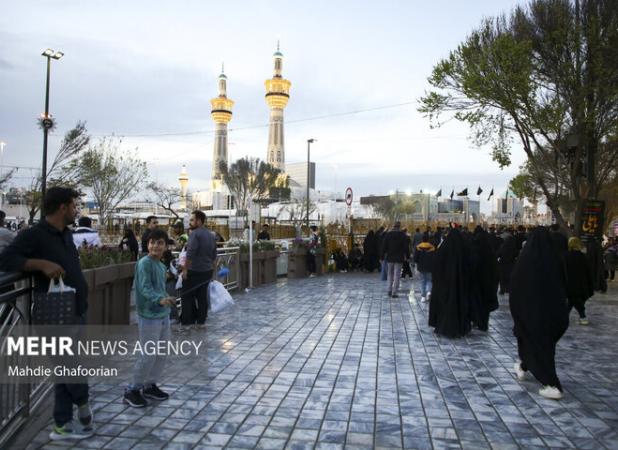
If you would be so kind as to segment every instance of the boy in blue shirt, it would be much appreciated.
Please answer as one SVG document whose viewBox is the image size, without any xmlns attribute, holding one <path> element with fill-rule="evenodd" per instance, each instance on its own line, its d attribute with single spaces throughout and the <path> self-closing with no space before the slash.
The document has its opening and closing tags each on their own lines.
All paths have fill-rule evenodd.
<svg viewBox="0 0 618 450">
<path fill-rule="evenodd" d="M 143 347 L 144 343 L 148 341 L 169 341 L 171 336 L 170 323 L 170 307 L 175 306 L 175 297 L 169 297 L 166 291 L 166 268 L 161 259 L 167 247 L 168 236 L 164 230 L 154 229 L 148 237 L 148 254 L 140 259 L 136 266 L 134 284 L 136 295 L 139 335 L 139 340 Z M 165 357 L 161 355 L 149 355 L 141 354 L 135 364 L 133 380 L 126 390 L 124 396 L 123 401 L 133 407 L 140 408 L 145 407 L 148 403 L 146 398 L 160 401 L 168 399 L 169 395 L 158 388 L 156 384 L 162 373 L 165 363 Z"/>
</svg>

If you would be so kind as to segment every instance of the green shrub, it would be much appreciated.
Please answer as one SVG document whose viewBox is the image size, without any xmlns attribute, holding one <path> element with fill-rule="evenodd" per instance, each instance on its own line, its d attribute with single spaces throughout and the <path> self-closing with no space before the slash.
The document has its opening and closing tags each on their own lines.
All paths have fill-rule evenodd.
<svg viewBox="0 0 618 450">
<path fill-rule="evenodd" d="M 80 261 L 80 265 L 83 270 L 96 268 L 116 264 L 126 263 L 131 261 L 131 253 L 123 251 L 117 248 L 103 247 L 100 248 L 96 247 L 82 247 L 79 249 Z"/>
</svg>

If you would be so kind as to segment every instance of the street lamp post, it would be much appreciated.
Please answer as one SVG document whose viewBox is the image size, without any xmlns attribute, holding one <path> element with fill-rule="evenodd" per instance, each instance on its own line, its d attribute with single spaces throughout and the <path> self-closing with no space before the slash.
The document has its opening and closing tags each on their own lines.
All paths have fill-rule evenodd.
<svg viewBox="0 0 618 450">
<path fill-rule="evenodd" d="M 316 141 L 315 139 L 311 138 L 307 140 L 307 176 L 306 185 L 307 183 L 306 192 L 306 225 L 309 229 L 309 225 L 310 193 L 310 145 Z"/>
<path fill-rule="evenodd" d="M 44 136 L 43 145 L 43 154 L 41 176 L 41 202 L 46 195 L 47 175 L 47 154 L 48 132 L 53 126 L 53 122 L 50 117 L 49 112 L 49 95 L 50 77 L 51 59 L 59 60 L 64 54 L 62 51 L 55 51 L 49 48 L 42 53 L 42 54 L 47 60 L 46 82 L 45 103 L 45 109 L 42 122 Z M 40 212 L 43 214 L 42 207 Z"/>
</svg>

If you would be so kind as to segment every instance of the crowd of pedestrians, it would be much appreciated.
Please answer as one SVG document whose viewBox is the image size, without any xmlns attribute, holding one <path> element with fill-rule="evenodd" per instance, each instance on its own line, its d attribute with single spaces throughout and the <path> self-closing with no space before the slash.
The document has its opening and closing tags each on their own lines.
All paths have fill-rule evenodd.
<svg viewBox="0 0 618 450">
<path fill-rule="evenodd" d="M 364 265 L 368 273 L 380 268 L 387 273 L 386 291 L 388 296 L 396 297 L 403 265 L 411 260 L 420 276 L 420 302 L 429 301 L 428 323 L 440 335 L 451 338 L 465 337 L 474 328 L 488 332 L 490 313 L 499 307 L 499 297 L 508 302 L 513 319 L 519 359 L 513 366 L 518 379 L 524 379 L 528 370 L 543 384 L 538 393 L 547 398 L 559 400 L 562 396 L 562 387 L 555 370 L 555 351 L 557 343 L 568 327 L 570 310 L 575 309 L 579 316 L 579 324 L 588 326 L 585 303 L 597 291 L 605 292 L 608 282 L 614 279 L 618 249 L 615 238 L 611 238 L 603 248 L 596 240 L 589 240 L 585 249 L 578 237 L 567 238 L 556 224 L 548 228 L 538 227 L 527 230 L 523 227 L 486 230 L 479 226 L 472 232 L 456 225 L 423 233 L 417 229 L 412 237 L 401 229 L 401 224 L 397 221 L 389 231 L 381 227 L 376 233 L 369 231 L 364 242 Z"/>
<path fill-rule="evenodd" d="M 568 328 L 570 310 L 576 309 L 581 325 L 589 325 L 585 303 L 597 291 L 605 292 L 608 283 L 614 280 L 618 257 L 618 242 L 613 237 L 603 246 L 594 240 L 584 244 L 576 237 L 567 238 L 557 226 L 547 227 L 487 230 L 479 226 L 472 232 L 458 226 L 422 231 L 418 228 L 411 234 L 396 221 L 389 230 L 384 227 L 367 232 L 362 247 L 355 243 L 347 255 L 340 249 L 333 251 L 332 258 L 341 270 L 379 271 L 386 283 L 386 294 L 393 299 L 399 296 L 401 277 L 419 276 L 420 303 L 429 303 L 428 322 L 437 334 L 450 338 L 464 337 L 474 328 L 488 332 L 490 313 L 499 307 L 499 297 L 508 302 L 513 320 L 519 358 L 514 364 L 515 375 L 522 381 L 529 371 L 543 386 L 538 392 L 546 398 L 561 399 L 563 390 L 555 368 L 556 344 Z M 224 238 L 205 227 L 206 217 L 200 210 L 191 213 L 188 234 L 180 222 L 171 227 L 172 236 L 160 229 L 156 216 L 149 216 L 140 243 L 131 228 L 126 228 L 118 247 L 137 261 L 134 285 L 140 342 L 171 340 L 171 321 L 180 295 L 181 311 L 179 333 L 205 328 L 208 311 L 208 286 L 213 277 L 218 243 Z M 79 193 L 69 188 L 54 187 L 49 189 L 44 199 L 44 219 L 18 234 L 5 228 L 5 214 L 0 210 L 0 270 L 32 272 L 37 292 L 46 290 L 50 278 L 63 277 L 66 284 L 75 288 L 77 322 L 84 325 L 88 303 L 88 289 L 79 262 L 79 248 L 101 246 L 101 239 L 88 217 L 80 217 L 77 227 L 69 228 L 75 223 Z M 90 407 L 88 382 L 56 383 L 54 387 L 54 424 L 51 436 L 52 440 L 79 439 L 93 435 L 94 416 Z M 126 387 L 122 400 L 133 407 L 144 407 L 151 401 L 164 401 L 170 396 L 158 387 L 165 367 L 165 357 L 144 354 L 136 361 L 132 378 Z M 311 277 L 316 274 L 316 250 L 321 244 L 317 227 L 312 226 L 307 246 L 307 267 Z M 257 239 L 270 240 L 269 225 L 263 225 Z M 172 250 L 181 252 L 176 259 Z M 72 421 L 76 408 L 77 422 Z"/>
</svg>

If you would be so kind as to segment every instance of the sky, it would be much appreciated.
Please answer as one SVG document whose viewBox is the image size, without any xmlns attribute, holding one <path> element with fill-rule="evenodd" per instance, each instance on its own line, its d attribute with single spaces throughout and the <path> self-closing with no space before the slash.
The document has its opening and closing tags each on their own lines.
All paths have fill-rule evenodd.
<svg viewBox="0 0 618 450">
<path fill-rule="evenodd" d="M 274 51 L 279 38 L 283 55 L 283 74 L 292 84 L 285 120 L 286 163 L 306 161 L 306 139 L 315 138 L 310 157 L 317 165 L 317 189 L 340 192 L 351 186 L 355 195 L 383 195 L 394 189 L 430 192 L 481 188 L 502 193 L 524 159 L 523 150 L 513 146 L 513 165 L 501 171 L 486 149 L 473 148 L 466 125 L 451 121 L 439 129 L 431 129 L 428 119 L 417 112 L 419 98 L 430 88 L 427 78 L 436 62 L 447 56 L 483 19 L 507 12 L 522 1 L 511 0 L 291 1 L 119 1 L 37 1 L 4 2 L 0 9 L 0 141 L 6 142 L 1 165 L 22 167 L 13 180 L 14 185 L 28 185 L 41 166 L 42 134 L 35 121 L 44 109 L 45 81 L 45 59 L 39 54 L 48 47 L 66 54 L 51 66 L 50 111 L 59 124 L 48 140 L 51 161 L 64 134 L 82 119 L 94 139 L 112 135 L 122 139 L 122 149 L 133 150 L 148 163 L 150 177 L 162 183 L 175 186 L 182 163 L 187 165 L 190 192 L 207 188 L 210 180 L 214 125 L 210 117 L 210 98 L 217 96 L 217 79 L 224 61 L 228 84 L 228 97 L 235 101 L 229 136 L 229 161 L 248 156 L 266 159 L 269 111 L 264 99 L 264 80 L 272 76 Z M 491 212 L 492 204 L 482 195 L 482 212 Z"/>
</svg>

